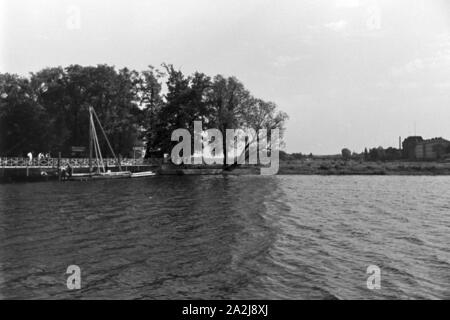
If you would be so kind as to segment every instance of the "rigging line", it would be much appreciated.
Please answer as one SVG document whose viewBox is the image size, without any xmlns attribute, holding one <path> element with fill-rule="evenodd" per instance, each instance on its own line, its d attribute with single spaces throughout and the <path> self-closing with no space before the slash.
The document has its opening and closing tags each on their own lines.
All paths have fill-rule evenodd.
<svg viewBox="0 0 450 320">
<path fill-rule="evenodd" d="M 93 136 L 91 144 L 92 143 L 95 155 L 96 171 L 98 174 L 100 171 L 100 164 L 98 154 L 97 147 L 94 141 L 94 131 L 91 126 L 92 138 Z M 92 127 L 92 124 L 91 125 Z"/>
<path fill-rule="evenodd" d="M 101 167 L 101 169 L 102 167 L 104 174 L 106 170 L 105 169 L 103 159 L 101 152 L 100 145 L 99 147 L 98 137 L 95 128 L 94 122 L 92 122 L 93 133 L 94 137 L 94 141 L 96 148 L 98 152 L 98 156 L 100 160 Z"/>
<path fill-rule="evenodd" d="M 97 172 L 100 172 L 100 165 L 103 170 L 104 174 L 106 170 L 105 169 L 103 159 L 101 152 L 100 145 L 99 147 L 98 137 L 96 132 L 94 120 L 92 116 L 93 111 L 94 111 L 93 107 L 90 107 L 91 118 L 92 123 L 91 124 L 93 135 L 94 148 L 95 148 L 98 166 L 96 167 L 98 168 Z"/>
<path fill-rule="evenodd" d="M 89 126 L 90 130 L 90 146 L 89 144 L 90 152 L 90 161 L 92 161 L 92 151 L 94 151 L 95 155 L 95 162 L 97 174 L 99 172 L 99 168 L 97 150 L 95 144 L 94 146 L 93 135 L 93 118 L 91 110 L 91 107 L 89 107 L 90 122 Z M 92 167 L 90 168 L 91 172 L 92 172 Z"/>
<path fill-rule="evenodd" d="M 110 149 L 110 150 L 116 161 L 120 171 L 122 171 L 121 165 L 116 156 L 109 141 L 103 128 L 96 113 L 94 109 L 92 108 L 93 113 L 95 117 L 96 118 L 102 132 Z"/>
<path fill-rule="evenodd" d="M 96 132 L 95 134 L 96 138 L 96 142 L 99 155 L 101 166 L 104 173 L 106 172 L 105 166 L 104 165 L 104 161 L 101 151 L 99 144 L 98 138 Z"/>
<path fill-rule="evenodd" d="M 103 170 L 104 174 L 106 171 L 104 164 L 104 161 L 101 151 L 98 138 L 96 131 L 94 129 L 95 137 L 95 142 L 96 142 L 99 155 L 101 166 Z"/>
<path fill-rule="evenodd" d="M 92 120 L 92 116 L 89 108 L 89 116 L 90 120 L 89 125 L 89 160 L 89 173 L 92 173 L 92 138 L 92 128 L 91 124 Z"/>
<path fill-rule="evenodd" d="M 93 125 L 92 116 L 91 114 L 90 123 L 90 128 L 92 137 L 91 144 L 92 145 L 94 150 L 95 156 L 96 172 L 99 173 L 99 165 L 100 167 L 98 156 L 97 148 L 95 143 L 94 142 L 94 132 Z"/>
</svg>

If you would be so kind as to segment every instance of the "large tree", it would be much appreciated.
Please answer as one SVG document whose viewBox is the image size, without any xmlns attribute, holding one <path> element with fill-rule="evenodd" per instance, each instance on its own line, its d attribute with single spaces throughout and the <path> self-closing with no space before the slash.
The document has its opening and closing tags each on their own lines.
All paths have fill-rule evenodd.
<svg viewBox="0 0 450 320">
<path fill-rule="evenodd" d="M 95 67 L 85 67 L 77 65 L 72 65 L 64 69 L 60 68 L 45 69 L 31 75 L 31 82 L 38 98 L 39 103 L 45 109 L 49 126 L 48 149 L 55 151 L 60 151 L 67 156 L 72 146 L 87 146 L 89 134 L 89 107 L 93 106 L 116 153 L 124 155 L 129 155 L 139 135 L 139 127 L 142 119 L 137 102 L 136 80 L 138 76 L 137 71 L 131 71 L 126 68 L 116 71 L 114 67 L 105 65 L 99 65 Z M 106 156 L 110 156 L 105 139 L 101 138 L 101 131 L 99 134 L 101 147 Z"/>
<path fill-rule="evenodd" d="M 176 69 L 171 65 L 164 64 L 165 72 L 164 74 L 154 70 L 146 75 L 146 82 L 150 84 L 144 87 L 147 92 L 160 93 L 161 89 L 159 82 L 155 80 L 161 79 L 163 75 L 167 77 L 166 84 L 167 92 L 163 97 L 151 99 L 157 103 L 148 103 L 146 115 L 148 116 L 146 123 L 150 125 L 147 128 L 147 151 L 160 150 L 161 153 L 169 153 L 175 143 L 171 141 L 171 135 L 174 130 L 181 128 L 188 129 L 193 133 L 193 122 L 196 120 L 207 121 L 210 117 L 211 110 L 205 95 L 211 85 L 211 81 L 209 77 L 202 73 L 197 72 L 190 76 L 184 75 L 181 71 Z M 153 96 L 153 94 L 144 93 L 143 96 Z"/>
<path fill-rule="evenodd" d="M 226 129 L 238 129 L 247 130 L 252 129 L 256 131 L 263 129 L 270 131 L 278 128 L 282 137 L 285 123 L 288 117 L 286 113 L 278 111 L 275 103 L 266 101 L 253 97 L 240 81 L 233 77 L 226 78 L 218 74 L 214 79 L 210 96 L 210 101 L 213 107 L 213 122 L 222 132 L 225 136 Z M 270 138 L 265 141 L 260 141 L 264 138 L 256 136 L 247 138 L 241 155 L 237 155 L 238 158 L 242 157 L 249 158 L 249 148 L 252 143 L 265 142 L 270 151 L 271 142 Z M 224 160 L 226 159 L 230 146 L 226 146 L 226 140 L 224 137 L 223 142 Z M 226 160 L 223 165 L 227 168 Z"/>
<path fill-rule="evenodd" d="M 204 129 L 217 127 L 224 135 L 223 143 L 224 157 L 227 153 L 226 140 L 226 129 L 279 129 L 283 131 L 287 115 L 279 111 L 274 103 L 255 98 L 237 78 L 218 75 L 212 79 L 199 71 L 187 76 L 171 65 L 163 64 L 163 71 L 151 67 L 141 72 L 125 68 L 118 70 L 112 66 L 105 65 L 89 66 L 71 65 L 67 67 L 46 68 L 31 74 L 30 78 L 7 74 L 0 74 L 0 122 L 1 126 L 0 155 L 22 155 L 30 151 L 55 153 L 60 152 L 65 156 L 70 155 L 72 146 L 87 146 L 89 134 L 89 106 L 94 107 L 115 152 L 124 156 L 130 155 L 133 147 L 138 141 L 146 140 L 148 155 L 169 153 L 176 142 L 171 142 L 171 135 L 174 130 L 181 128 L 187 129 L 193 134 L 193 123 L 197 120 L 202 121 Z M 106 143 L 98 129 L 101 149 L 105 156 L 110 156 Z"/>
<path fill-rule="evenodd" d="M 0 74 L 0 151 L 2 155 L 9 156 L 23 156 L 30 151 L 45 150 L 47 146 L 43 137 L 48 137 L 47 133 L 48 123 L 46 117 L 44 108 L 39 104 L 28 79 L 16 75 L 6 74 Z"/>
</svg>

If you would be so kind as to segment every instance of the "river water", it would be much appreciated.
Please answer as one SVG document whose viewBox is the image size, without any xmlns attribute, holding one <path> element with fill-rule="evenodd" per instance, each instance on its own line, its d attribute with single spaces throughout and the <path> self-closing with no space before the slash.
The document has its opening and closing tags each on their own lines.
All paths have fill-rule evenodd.
<svg viewBox="0 0 450 320">
<path fill-rule="evenodd" d="M 409 299 L 450 299 L 450 177 L 344 176 L 157 176 L 145 179 L 61 183 L 57 182 L 0 185 L 0 298 L 53 299 L 59 298 L 192 299 Z M 66 286 L 68 265 L 78 265 L 81 270 L 81 290 L 68 290 Z M 377 265 L 381 271 L 381 289 L 369 290 L 366 283 L 369 276 L 366 272 L 369 265 Z"/>
</svg>

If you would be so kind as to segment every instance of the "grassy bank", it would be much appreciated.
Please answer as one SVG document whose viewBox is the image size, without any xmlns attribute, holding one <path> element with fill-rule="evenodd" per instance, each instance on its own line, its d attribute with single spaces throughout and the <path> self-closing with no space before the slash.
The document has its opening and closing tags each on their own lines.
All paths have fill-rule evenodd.
<svg viewBox="0 0 450 320">
<path fill-rule="evenodd" d="M 375 162 L 369 161 L 358 161 L 352 160 L 346 161 L 342 160 L 320 159 L 305 159 L 303 160 L 297 160 L 281 161 L 280 164 L 279 174 L 329 175 L 450 175 L 450 162 L 420 162 L 398 161 Z"/>
<path fill-rule="evenodd" d="M 392 161 L 380 162 L 331 159 L 305 159 L 301 160 L 296 160 L 280 161 L 280 165 L 278 174 L 283 175 L 293 174 L 296 175 L 450 175 L 450 162 L 426 162 Z M 158 174 L 171 175 L 259 175 L 259 168 L 255 166 L 244 165 L 228 171 L 223 171 L 221 165 L 212 166 L 200 165 L 179 166 L 171 165 L 164 165 L 158 168 L 142 166 L 122 168 L 134 172 L 150 170 L 155 170 Z M 26 168 L 16 169 L 10 169 L 0 168 L 0 183 L 9 182 L 24 182 L 39 181 L 58 180 L 58 175 L 56 169 L 41 169 L 35 168 L 27 170 Z M 76 169 L 76 173 L 87 172 L 87 169 Z M 113 167 L 113 171 L 118 170 Z"/>
</svg>

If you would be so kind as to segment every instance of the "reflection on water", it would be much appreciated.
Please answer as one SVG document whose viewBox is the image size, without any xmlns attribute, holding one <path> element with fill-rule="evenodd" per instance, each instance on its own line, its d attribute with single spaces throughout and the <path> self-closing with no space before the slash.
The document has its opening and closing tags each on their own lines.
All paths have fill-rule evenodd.
<svg viewBox="0 0 450 320">
<path fill-rule="evenodd" d="M 446 177 L 383 177 L 253 176 L 228 177 L 216 176 L 179 176 L 144 179 L 85 182 L 17 184 L 0 185 L 0 298 L 71 298 L 228 299 L 379 298 L 450 298 L 450 179 Z M 72 264 L 80 266 L 82 274 L 82 290 L 67 291 L 65 270 Z M 366 288 L 366 268 L 372 264 L 378 265 L 382 271 L 381 290 L 372 291 Z"/>
</svg>

